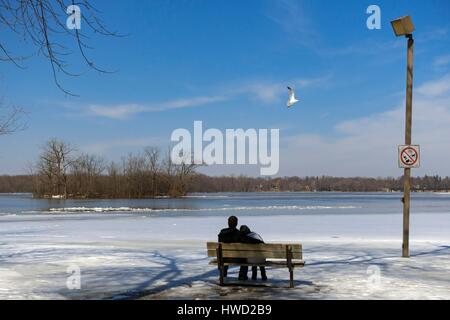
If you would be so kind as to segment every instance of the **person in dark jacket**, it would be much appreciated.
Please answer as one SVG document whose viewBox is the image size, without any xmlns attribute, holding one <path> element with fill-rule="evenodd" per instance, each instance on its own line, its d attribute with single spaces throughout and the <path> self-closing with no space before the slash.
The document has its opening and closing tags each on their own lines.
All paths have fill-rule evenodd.
<svg viewBox="0 0 450 320">
<path fill-rule="evenodd" d="M 240 229 L 241 236 L 240 241 L 241 243 L 256 244 L 265 243 L 260 235 L 256 233 L 251 231 L 249 227 L 243 224 Z M 249 278 L 247 277 L 248 267 L 243 265 L 240 270 L 239 277 L 240 280 L 246 280 Z M 251 258 L 247 259 L 247 263 L 265 263 L 265 259 Z M 260 266 L 261 278 L 265 281 L 267 280 L 266 271 L 264 266 Z M 252 266 L 252 280 L 257 280 L 257 266 Z"/>
<path fill-rule="evenodd" d="M 222 229 L 218 235 L 218 241 L 224 243 L 238 243 L 240 240 L 241 234 L 239 230 L 237 228 L 238 222 L 238 218 L 235 216 L 230 216 L 228 219 L 228 228 Z M 228 270 L 228 266 L 224 266 L 224 275 L 226 278 Z M 225 257 L 224 261 L 228 260 Z"/>
<path fill-rule="evenodd" d="M 228 228 L 222 229 L 218 235 L 218 241 L 224 243 L 238 243 L 241 235 L 239 230 L 237 228 L 238 222 L 238 218 L 235 216 L 230 216 L 228 219 Z"/>
</svg>

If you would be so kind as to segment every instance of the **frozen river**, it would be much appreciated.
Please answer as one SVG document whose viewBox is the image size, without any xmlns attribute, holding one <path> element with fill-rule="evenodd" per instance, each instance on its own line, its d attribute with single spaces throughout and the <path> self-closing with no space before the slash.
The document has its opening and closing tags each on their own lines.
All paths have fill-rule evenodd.
<svg viewBox="0 0 450 320">
<path fill-rule="evenodd" d="M 35 200 L 28 194 L 0 194 L 0 298 L 24 298 L 28 299 L 51 298 L 61 299 L 124 298 L 313 298 L 450 298 L 450 195 L 433 193 L 413 194 L 411 218 L 411 259 L 401 259 L 402 209 L 400 193 L 221 193 L 217 194 L 194 194 L 182 199 L 130 200 Z M 240 224 L 246 224 L 262 235 L 266 242 L 280 242 L 291 241 L 303 243 L 306 267 L 296 271 L 297 284 L 294 290 L 283 289 L 289 274 L 284 270 L 269 271 L 271 288 L 220 288 L 216 285 L 217 271 L 207 264 L 205 241 L 216 239 L 217 231 L 226 225 L 228 215 L 238 215 Z M 69 270 L 80 270 L 81 289 L 68 289 Z M 374 273 L 378 280 L 373 282 Z"/>
</svg>

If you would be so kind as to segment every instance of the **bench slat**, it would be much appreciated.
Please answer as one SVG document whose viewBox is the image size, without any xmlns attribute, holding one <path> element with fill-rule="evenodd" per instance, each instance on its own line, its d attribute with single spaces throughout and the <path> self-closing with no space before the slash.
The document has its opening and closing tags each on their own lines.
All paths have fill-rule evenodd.
<svg viewBox="0 0 450 320">
<path fill-rule="evenodd" d="M 223 250 L 222 253 L 223 258 L 265 258 L 282 259 L 286 259 L 286 250 L 282 251 L 251 251 L 229 250 Z M 292 257 L 294 259 L 302 259 L 302 252 L 293 252 Z M 216 250 L 208 250 L 208 257 L 216 257 L 217 255 Z"/>
<path fill-rule="evenodd" d="M 248 250 L 230 249 L 222 249 L 223 252 L 281 252 L 286 253 L 286 248 L 284 248 L 280 250 L 276 250 L 266 249 L 259 247 L 255 247 L 254 250 Z M 297 253 L 301 254 L 303 252 L 300 250 L 292 250 L 293 253 Z M 206 251 L 211 252 L 216 252 L 216 248 L 212 249 L 209 249 Z"/>
<path fill-rule="evenodd" d="M 224 265 L 233 266 L 263 266 L 275 268 L 286 268 L 287 266 L 287 262 L 285 261 L 266 261 L 265 263 L 261 264 L 240 263 L 230 262 L 225 262 Z M 293 266 L 298 267 L 304 267 L 305 263 L 303 260 L 293 260 L 292 262 Z M 214 259 L 209 262 L 210 265 L 217 265 L 217 259 Z"/>
<path fill-rule="evenodd" d="M 302 244 L 255 244 L 233 243 L 222 243 L 222 250 L 235 250 L 246 251 L 244 250 L 253 251 L 269 251 L 273 250 L 278 251 L 285 251 L 287 246 L 291 246 L 293 252 L 302 252 Z M 219 243 L 217 242 L 207 242 L 207 250 L 214 250 L 218 247 Z"/>
<path fill-rule="evenodd" d="M 286 259 L 286 249 L 288 245 L 291 248 L 293 256 L 291 257 L 294 259 L 303 259 L 302 254 L 302 244 L 253 244 L 231 243 L 222 243 L 222 254 L 224 258 L 265 258 Z M 208 257 L 216 257 L 217 255 L 216 250 L 220 244 L 216 242 L 208 242 L 207 245 L 208 253 Z"/>
</svg>

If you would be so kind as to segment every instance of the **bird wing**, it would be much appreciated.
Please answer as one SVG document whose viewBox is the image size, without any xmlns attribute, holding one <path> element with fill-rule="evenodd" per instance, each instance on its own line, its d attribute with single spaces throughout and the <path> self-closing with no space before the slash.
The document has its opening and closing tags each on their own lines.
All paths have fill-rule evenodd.
<svg viewBox="0 0 450 320">
<path fill-rule="evenodd" d="M 290 97 L 295 97 L 295 93 L 294 89 L 288 86 L 287 89 L 288 87 L 289 93 L 289 97 L 292 98 Z"/>
<path fill-rule="evenodd" d="M 287 103 L 288 108 L 289 107 L 292 107 L 293 105 L 299 101 L 300 100 L 297 100 L 295 96 L 295 92 L 293 88 L 289 86 L 287 87 L 289 91 L 289 99 Z"/>
</svg>

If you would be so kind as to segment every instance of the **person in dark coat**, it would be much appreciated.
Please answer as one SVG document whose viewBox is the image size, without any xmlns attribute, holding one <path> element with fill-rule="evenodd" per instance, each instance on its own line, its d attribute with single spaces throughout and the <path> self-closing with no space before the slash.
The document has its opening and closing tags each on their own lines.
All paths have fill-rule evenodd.
<svg viewBox="0 0 450 320">
<path fill-rule="evenodd" d="M 218 235 L 218 241 L 224 243 L 238 243 L 240 240 L 241 233 L 240 232 L 237 228 L 238 222 L 238 218 L 235 216 L 230 216 L 228 219 L 228 228 L 222 229 Z"/>
<path fill-rule="evenodd" d="M 256 244 L 265 243 L 260 235 L 256 233 L 251 231 L 248 226 L 242 225 L 240 229 L 241 236 L 240 241 L 241 243 Z M 248 280 L 247 272 L 248 274 L 248 266 L 242 266 L 239 273 L 239 280 Z M 251 258 L 247 259 L 247 263 L 265 263 L 265 259 Z M 265 281 L 267 280 L 266 271 L 264 266 L 260 266 L 261 278 Z M 257 266 L 252 266 L 252 280 L 257 280 Z"/>
<path fill-rule="evenodd" d="M 237 228 L 238 222 L 238 218 L 235 216 L 230 216 L 228 219 L 228 228 L 222 229 L 218 235 L 218 241 L 224 243 L 238 243 L 240 240 L 241 234 L 239 230 Z M 224 277 L 228 276 L 227 275 L 228 270 L 228 266 L 224 266 Z M 228 261 L 225 257 L 224 262 Z M 232 260 L 235 262 L 237 261 Z"/>
</svg>

